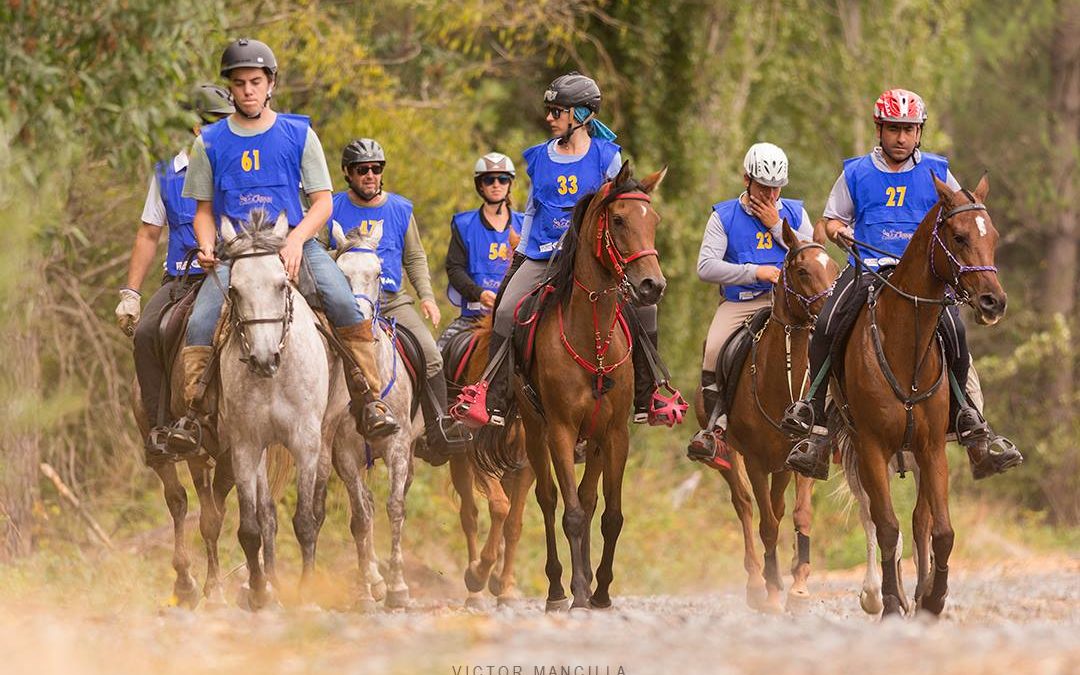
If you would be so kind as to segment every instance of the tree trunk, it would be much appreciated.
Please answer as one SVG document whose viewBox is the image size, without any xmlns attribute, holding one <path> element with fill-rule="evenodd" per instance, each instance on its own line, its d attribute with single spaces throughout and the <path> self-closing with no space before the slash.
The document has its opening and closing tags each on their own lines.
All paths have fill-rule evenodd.
<svg viewBox="0 0 1080 675">
<path fill-rule="evenodd" d="M 31 553 L 33 541 L 33 507 L 37 496 L 39 453 L 39 431 L 34 415 L 39 399 L 41 374 L 36 335 L 32 331 L 16 329 L 13 339 L 8 343 L 0 360 L 4 361 L 6 373 L 3 384 L 5 400 L 0 417 L 0 532 L 0 561 L 10 560 Z"/>
</svg>

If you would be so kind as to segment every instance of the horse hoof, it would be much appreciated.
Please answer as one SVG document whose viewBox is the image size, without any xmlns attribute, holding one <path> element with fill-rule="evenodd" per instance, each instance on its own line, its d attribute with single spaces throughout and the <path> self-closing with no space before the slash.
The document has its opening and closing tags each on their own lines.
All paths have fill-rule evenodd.
<svg viewBox="0 0 1080 675">
<path fill-rule="evenodd" d="M 882 616 L 883 620 L 892 617 L 901 618 L 903 614 L 902 606 L 899 598 L 895 596 L 885 596 L 882 601 L 883 605 Z"/>
<path fill-rule="evenodd" d="M 485 599 L 479 595 L 471 595 L 464 601 L 464 606 L 466 609 L 482 611 L 487 609 L 487 604 Z"/>
<path fill-rule="evenodd" d="M 392 609 L 403 609 L 408 607 L 410 603 L 409 589 L 405 588 L 400 590 L 387 590 L 385 603 L 387 608 Z"/>
<path fill-rule="evenodd" d="M 387 586 L 384 580 L 380 579 L 379 581 L 371 585 L 371 594 L 374 599 L 380 602 L 386 599 L 387 593 Z"/>
<path fill-rule="evenodd" d="M 503 584 L 501 578 L 495 575 L 490 575 L 488 582 L 488 586 L 489 592 L 496 596 L 503 596 Z"/>
<path fill-rule="evenodd" d="M 767 597 L 767 592 L 764 586 L 754 586 L 746 588 L 746 600 L 747 604 L 751 609 L 760 610 L 765 606 Z"/>
<path fill-rule="evenodd" d="M 600 610 L 606 610 L 612 608 L 612 603 L 610 598 L 603 599 L 599 599 L 594 596 L 590 598 L 589 603 L 590 608 Z"/>
<path fill-rule="evenodd" d="M 945 603 L 945 597 L 939 598 L 933 598 L 925 595 L 916 605 L 916 612 L 920 615 L 938 617 L 943 611 Z"/>
<path fill-rule="evenodd" d="M 561 612 L 569 610 L 569 598 L 563 598 L 556 600 L 546 600 L 545 612 L 549 613 L 554 612 Z"/>
<path fill-rule="evenodd" d="M 506 595 L 497 597 L 497 608 L 517 609 L 524 605 L 524 599 L 514 595 Z"/>
<path fill-rule="evenodd" d="M 878 593 L 871 591 L 863 590 L 860 594 L 860 605 L 864 612 L 870 615 L 875 616 L 883 612 L 883 606 L 881 598 Z"/>
<path fill-rule="evenodd" d="M 808 591 L 804 589 L 791 589 L 788 593 L 785 605 L 785 610 L 796 614 L 804 612 L 810 606 L 810 595 Z"/>
<path fill-rule="evenodd" d="M 373 598 L 361 598 L 356 601 L 355 609 L 358 613 L 365 614 L 370 614 L 376 612 L 378 609 L 378 602 Z"/>
<path fill-rule="evenodd" d="M 471 593 L 477 593 L 482 591 L 486 584 L 486 580 L 479 577 L 476 573 L 473 564 L 469 564 L 466 569 L 464 575 L 464 580 L 467 590 Z"/>
</svg>

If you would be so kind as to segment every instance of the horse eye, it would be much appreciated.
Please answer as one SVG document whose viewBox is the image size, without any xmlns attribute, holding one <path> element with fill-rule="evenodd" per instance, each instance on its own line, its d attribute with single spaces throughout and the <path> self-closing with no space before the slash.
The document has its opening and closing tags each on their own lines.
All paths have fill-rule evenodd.
<svg viewBox="0 0 1080 675">
<path fill-rule="evenodd" d="M 958 245 L 965 246 L 967 245 L 967 238 L 963 235 L 959 234 L 955 234 L 953 238 Z"/>
<path fill-rule="evenodd" d="M 809 277 L 810 275 L 809 271 L 804 268 L 799 268 L 798 271 L 799 276 L 804 277 Z"/>
<path fill-rule="evenodd" d="M 613 223 L 620 227 L 625 227 L 625 221 L 622 216 L 617 215 L 613 217 Z"/>
</svg>

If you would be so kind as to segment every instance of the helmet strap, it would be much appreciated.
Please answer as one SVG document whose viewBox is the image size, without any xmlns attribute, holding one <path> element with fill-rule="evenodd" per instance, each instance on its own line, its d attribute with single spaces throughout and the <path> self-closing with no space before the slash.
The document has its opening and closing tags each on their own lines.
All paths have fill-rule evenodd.
<svg viewBox="0 0 1080 675">
<path fill-rule="evenodd" d="M 576 106 L 570 108 L 569 114 L 570 116 L 570 125 L 568 129 L 559 139 L 559 145 L 565 145 L 569 144 L 571 138 L 576 131 L 586 126 L 595 117 L 595 113 L 590 112 L 590 113 L 585 120 L 575 125 L 576 121 L 574 114 Z"/>
</svg>

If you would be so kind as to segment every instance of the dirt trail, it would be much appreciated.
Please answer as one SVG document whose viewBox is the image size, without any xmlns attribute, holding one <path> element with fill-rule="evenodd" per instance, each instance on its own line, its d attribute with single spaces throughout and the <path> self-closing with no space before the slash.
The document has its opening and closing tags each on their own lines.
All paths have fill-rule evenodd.
<svg viewBox="0 0 1080 675">
<path fill-rule="evenodd" d="M 865 673 L 884 669 L 915 673 L 1080 673 L 1080 560 L 1039 558 L 968 571 L 957 569 L 945 616 L 937 622 L 915 619 L 879 622 L 862 614 L 857 601 L 860 577 L 855 571 L 820 574 L 812 579 L 813 598 L 794 613 L 770 617 L 746 609 L 740 588 L 702 596 L 621 597 L 612 611 L 545 615 L 539 598 L 514 609 L 463 610 L 459 599 L 423 599 L 412 610 L 370 615 L 312 610 L 274 610 L 254 616 L 237 609 L 91 612 L 74 607 L 0 606 L 0 672 L 22 673 L 231 672 L 437 673 L 448 675 L 606 675 L 650 673 Z"/>
</svg>

